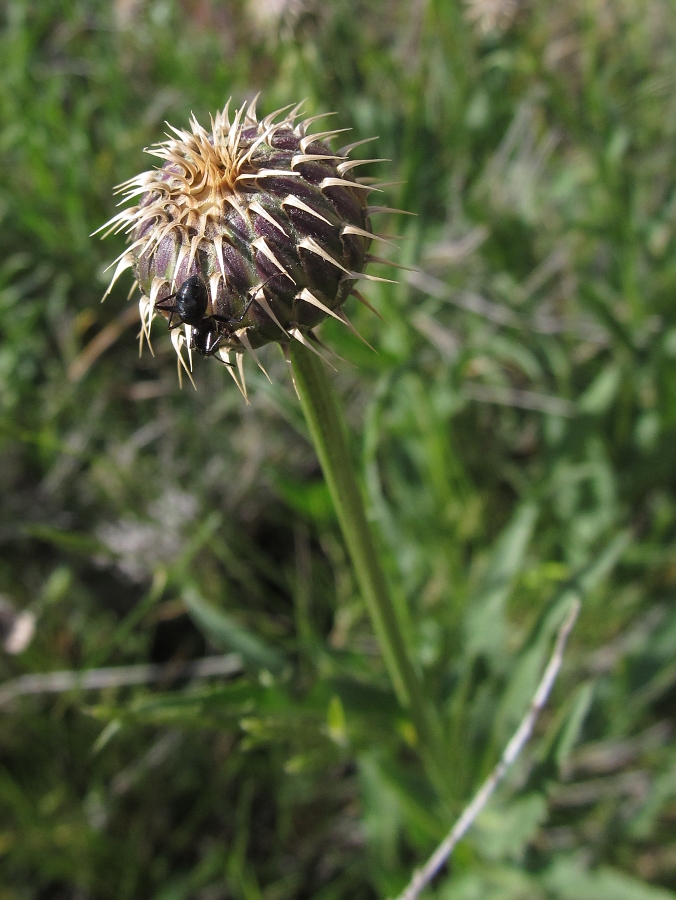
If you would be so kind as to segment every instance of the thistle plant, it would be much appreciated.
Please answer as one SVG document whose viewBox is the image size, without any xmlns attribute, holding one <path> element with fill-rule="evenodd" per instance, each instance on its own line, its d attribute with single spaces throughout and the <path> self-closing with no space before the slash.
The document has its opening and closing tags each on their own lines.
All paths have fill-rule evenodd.
<svg viewBox="0 0 676 900">
<path fill-rule="evenodd" d="M 419 750 L 433 781 L 442 793 L 445 788 L 443 747 L 435 716 L 428 703 L 388 587 L 350 453 L 344 419 L 320 355 L 313 329 L 329 315 L 352 327 L 342 307 L 350 296 L 371 307 L 354 285 L 361 280 L 389 281 L 362 271 L 370 261 L 385 261 L 368 253 L 373 240 L 388 240 L 372 231 L 371 216 L 398 210 L 368 205 L 368 195 L 383 188 L 370 178 L 355 178 L 353 170 L 363 163 L 383 160 L 350 160 L 349 153 L 365 141 L 357 141 L 333 153 L 328 142 L 346 128 L 308 135 L 308 127 L 321 116 L 297 121 L 300 106 L 278 111 L 258 121 L 254 101 L 229 117 L 229 105 L 212 119 L 210 133 L 191 117 L 191 133 L 170 127 L 174 135 L 147 151 L 163 161 L 160 167 L 143 173 L 118 186 L 124 202 L 138 197 L 136 205 L 125 208 L 100 229 L 105 235 L 125 231 L 130 244 L 116 260 L 107 295 L 123 271 L 132 268 L 140 291 L 141 339 L 149 340 L 152 321 L 159 314 L 167 320 L 180 366 L 190 375 L 193 351 L 217 358 L 226 365 L 246 398 L 242 355 L 253 354 L 262 344 L 279 343 L 292 367 L 294 382 L 332 498 L 361 593 L 369 612 L 396 694 L 414 722 Z"/>
</svg>

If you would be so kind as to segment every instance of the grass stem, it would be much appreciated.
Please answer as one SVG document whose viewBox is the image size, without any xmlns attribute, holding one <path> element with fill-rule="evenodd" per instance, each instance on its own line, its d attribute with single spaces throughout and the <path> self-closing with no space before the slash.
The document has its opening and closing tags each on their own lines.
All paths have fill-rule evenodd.
<svg viewBox="0 0 676 900">
<path fill-rule="evenodd" d="M 431 779 L 442 795 L 448 795 L 447 779 L 443 776 L 445 755 L 439 726 L 413 663 L 381 562 L 373 533 L 366 516 L 363 496 L 348 445 L 346 424 L 324 364 L 317 356 L 297 342 L 292 342 L 290 348 L 291 365 L 301 405 L 336 511 L 360 592 L 368 610 L 381 651 L 398 699 L 410 716 L 417 733 L 419 748 Z"/>
</svg>

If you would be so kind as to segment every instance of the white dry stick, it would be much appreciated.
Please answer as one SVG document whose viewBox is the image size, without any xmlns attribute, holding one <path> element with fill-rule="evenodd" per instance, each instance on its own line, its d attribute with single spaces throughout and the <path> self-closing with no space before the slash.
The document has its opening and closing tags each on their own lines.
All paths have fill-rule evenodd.
<svg viewBox="0 0 676 900">
<path fill-rule="evenodd" d="M 204 657 L 187 663 L 147 664 L 103 668 L 78 671 L 69 670 L 40 674 L 24 675 L 0 684 L 0 709 L 18 696 L 47 693 L 60 693 L 72 690 L 97 690 L 141 684 L 154 683 L 178 679 L 189 680 L 238 674 L 243 668 L 242 658 L 237 652 L 220 656 Z"/>
<path fill-rule="evenodd" d="M 517 758 L 531 736 L 537 719 L 546 702 L 561 668 L 566 642 L 579 614 L 581 606 L 580 601 L 576 599 L 559 630 L 551 657 L 535 692 L 529 708 L 494 769 L 462 813 L 451 830 L 423 867 L 415 871 L 409 884 L 396 900 L 416 900 L 420 892 L 428 885 L 444 864 L 457 844 L 465 835 L 488 801 L 510 766 Z"/>
</svg>

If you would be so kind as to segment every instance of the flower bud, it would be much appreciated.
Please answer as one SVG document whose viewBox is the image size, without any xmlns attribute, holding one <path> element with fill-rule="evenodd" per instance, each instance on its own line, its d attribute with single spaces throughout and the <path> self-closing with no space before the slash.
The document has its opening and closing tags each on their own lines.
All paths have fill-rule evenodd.
<svg viewBox="0 0 676 900">
<path fill-rule="evenodd" d="M 105 235 L 126 231 L 130 244 L 114 264 L 114 273 L 106 295 L 122 272 L 131 267 L 140 289 L 141 339 L 149 339 L 151 323 L 158 312 L 168 321 L 180 364 L 188 371 L 182 351 L 216 356 L 232 368 L 231 353 L 235 353 L 243 388 L 241 355 L 272 341 L 286 346 L 292 338 L 312 347 L 312 329 L 330 315 L 350 326 L 342 307 L 351 293 L 366 303 L 354 286 L 359 279 L 387 280 L 364 274 L 372 239 L 371 213 L 384 209 L 367 206 L 368 194 L 377 189 L 369 179 L 354 178 L 354 167 L 373 160 L 349 160 L 349 154 L 361 141 L 333 152 L 327 143 L 344 129 L 308 135 L 308 127 L 318 117 L 297 121 L 299 105 L 289 112 L 283 109 L 258 121 L 254 102 L 238 110 L 230 122 L 228 105 L 212 120 L 210 132 L 191 117 L 191 132 L 171 128 L 173 135 L 146 151 L 163 161 L 161 166 L 138 175 L 118 187 L 124 201 L 139 198 L 136 205 L 125 208 L 100 229 Z"/>
</svg>

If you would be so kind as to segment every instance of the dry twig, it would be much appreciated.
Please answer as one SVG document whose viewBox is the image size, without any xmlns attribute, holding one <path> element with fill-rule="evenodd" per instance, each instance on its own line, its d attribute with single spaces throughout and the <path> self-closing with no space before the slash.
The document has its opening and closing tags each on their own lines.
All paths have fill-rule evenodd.
<svg viewBox="0 0 676 900">
<path fill-rule="evenodd" d="M 23 675 L 0 685 L 0 709 L 19 696 L 33 694 L 60 693 L 72 690 L 96 690 L 140 684 L 154 683 L 178 679 L 189 679 L 234 675 L 242 670 L 242 659 L 239 654 L 234 653 L 219 656 L 205 657 L 187 663 L 149 664 L 101 668 L 79 671 L 67 670 L 41 674 Z"/>
<path fill-rule="evenodd" d="M 494 769 L 462 813 L 451 830 L 422 868 L 415 871 L 409 884 L 396 900 L 415 900 L 423 889 L 427 886 L 445 863 L 458 842 L 463 838 L 488 801 L 510 766 L 517 758 L 532 734 L 535 723 L 548 698 L 560 670 L 566 642 L 578 616 L 581 604 L 576 600 L 559 630 L 551 657 L 533 697 L 529 708 Z"/>
<path fill-rule="evenodd" d="M 86 373 L 93 364 L 121 335 L 128 327 L 139 320 L 138 307 L 134 306 L 126 308 L 110 322 L 98 332 L 77 357 L 70 364 L 67 375 L 69 381 L 74 383 L 79 381 Z"/>
</svg>

